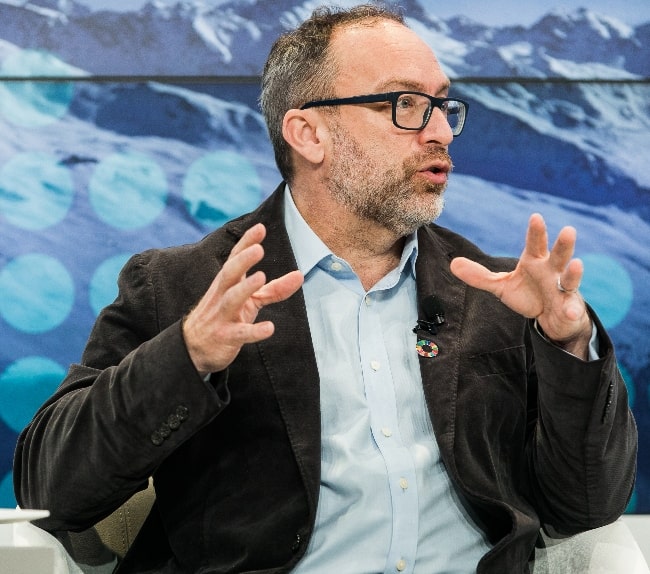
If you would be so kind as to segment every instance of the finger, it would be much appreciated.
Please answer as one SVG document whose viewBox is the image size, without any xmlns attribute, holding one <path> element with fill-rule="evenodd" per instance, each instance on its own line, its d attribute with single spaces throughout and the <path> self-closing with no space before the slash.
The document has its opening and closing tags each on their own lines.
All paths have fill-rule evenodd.
<svg viewBox="0 0 650 574">
<path fill-rule="evenodd" d="M 571 294 L 571 292 L 575 292 L 580 286 L 584 272 L 584 266 L 581 260 L 576 258 L 571 260 L 563 271 L 559 275 L 559 283 L 558 287 L 562 291 L 563 289 L 566 294 Z"/>
<path fill-rule="evenodd" d="M 487 291 L 499 296 L 501 289 L 501 279 L 504 274 L 492 272 L 482 265 L 476 262 L 463 257 L 457 257 L 452 260 L 450 268 L 453 274 L 458 278 L 473 287 Z"/>
<path fill-rule="evenodd" d="M 303 285 L 304 278 L 301 272 L 296 270 L 289 273 L 279 278 L 272 280 L 264 285 L 252 296 L 259 309 L 263 306 L 283 301 L 295 293 Z"/>
<path fill-rule="evenodd" d="M 230 337 L 229 335 L 230 342 L 238 347 L 263 340 L 271 336 L 274 332 L 274 324 L 270 321 L 262 321 L 258 323 L 241 323 L 231 328 Z"/>
<path fill-rule="evenodd" d="M 530 216 L 526 237 L 524 253 L 535 258 L 545 257 L 548 253 L 548 237 L 546 225 L 542 215 L 535 213 Z"/>
<path fill-rule="evenodd" d="M 230 256 L 214 278 L 204 297 L 212 301 L 217 300 L 224 296 L 227 291 L 245 279 L 247 274 L 251 268 L 262 260 L 264 253 L 262 246 L 258 244 L 254 244 L 234 256 Z"/>
<path fill-rule="evenodd" d="M 266 284 L 264 273 L 260 271 L 250 276 L 230 290 L 222 302 L 222 313 L 221 317 L 227 319 L 235 317 L 238 322 L 233 323 L 235 332 L 231 334 L 231 341 L 235 341 L 240 344 L 255 342 L 271 336 L 274 331 L 274 325 L 268 321 L 253 323 L 258 311 L 265 305 L 271 304 L 286 299 L 298 290 L 303 282 L 303 275 L 298 271 L 293 271 Z M 247 305 L 249 298 L 254 302 L 254 307 Z M 247 308 L 243 315 L 240 313 Z"/>
<path fill-rule="evenodd" d="M 265 279 L 263 272 L 259 272 L 247 277 L 243 277 L 226 290 L 220 280 L 220 273 L 204 296 L 199 302 L 190 316 L 199 318 L 204 316 L 204 321 L 210 323 L 214 321 L 222 321 L 236 323 L 242 319 L 242 311 L 248 299 L 264 285 Z M 256 313 L 249 313 L 251 322 L 254 318 Z"/>
<path fill-rule="evenodd" d="M 257 271 L 251 275 L 240 280 L 224 292 L 220 300 L 220 309 L 224 317 L 230 319 L 239 319 L 243 310 L 249 299 L 254 297 L 255 293 L 262 289 L 266 281 L 265 274 L 261 271 Z M 257 305 L 254 314 L 248 313 L 250 316 L 246 318 L 251 323 L 254 319 L 257 311 L 262 305 Z"/>
<path fill-rule="evenodd" d="M 239 281 L 250 271 L 252 267 L 260 262 L 264 256 L 264 249 L 258 242 L 247 247 L 234 255 L 232 253 L 226 261 L 219 273 L 223 276 L 224 282 L 229 286 Z"/>
<path fill-rule="evenodd" d="M 263 321 L 251 325 L 251 339 L 245 342 L 250 343 L 254 343 L 268 338 L 272 336 L 275 328 L 273 323 L 270 321 Z"/>
<path fill-rule="evenodd" d="M 577 234 L 575 228 L 568 226 L 561 230 L 551 250 L 549 260 L 552 268 L 562 273 L 574 254 Z"/>
<path fill-rule="evenodd" d="M 211 289 L 217 293 L 221 293 L 230 288 L 238 282 L 243 279 L 253 266 L 261 261 L 264 255 L 264 250 L 260 244 L 266 235 L 266 229 L 264 225 L 260 223 L 249 228 L 235 245 L 229 255 L 221 270 L 213 282 Z"/>
<path fill-rule="evenodd" d="M 237 255 L 249 247 L 253 245 L 261 243 L 264 239 L 266 235 L 266 227 L 261 223 L 259 223 L 246 230 L 246 231 L 232 249 L 230 253 L 229 258 Z"/>
</svg>

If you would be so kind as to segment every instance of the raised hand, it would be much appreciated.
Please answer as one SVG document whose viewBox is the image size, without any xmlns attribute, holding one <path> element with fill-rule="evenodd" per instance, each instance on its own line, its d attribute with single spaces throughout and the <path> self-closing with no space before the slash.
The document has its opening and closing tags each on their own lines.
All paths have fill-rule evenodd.
<svg viewBox="0 0 650 574">
<path fill-rule="evenodd" d="M 540 327 L 548 338 L 568 351 L 585 360 L 588 355 L 588 347 L 592 331 L 592 326 L 585 303 L 578 291 L 583 274 L 583 265 L 579 259 L 573 259 L 577 232 L 571 227 L 566 227 L 561 230 L 553 247 L 549 252 L 546 224 L 540 214 L 533 214 L 529 221 L 525 247 L 516 267 L 512 272 L 494 273 L 477 263 L 465 258 L 455 258 L 451 264 L 451 270 L 460 279 L 472 286 L 492 293 L 514 311 L 529 318 L 536 318 Z"/>
<path fill-rule="evenodd" d="M 287 299 L 299 289 L 304 281 L 300 271 L 294 271 L 267 283 L 264 273 L 259 271 L 247 276 L 251 268 L 262 260 L 265 253 L 261 244 L 266 234 L 266 229 L 261 223 L 249 228 L 233 248 L 227 260 L 198 304 L 186 317 L 183 327 L 184 338 L 191 358 L 198 372 L 202 375 L 223 370 L 231 364 L 244 344 L 256 342 L 270 337 L 274 331 L 274 325 L 269 321 L 254 323 L 258 313 L 263 306 Z"/>
</svg>

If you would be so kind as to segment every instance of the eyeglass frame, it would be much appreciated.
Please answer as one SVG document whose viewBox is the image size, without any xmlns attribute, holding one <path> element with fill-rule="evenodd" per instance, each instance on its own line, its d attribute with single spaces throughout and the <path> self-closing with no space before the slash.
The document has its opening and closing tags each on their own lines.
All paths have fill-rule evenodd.
<svg viewBox="0 0 650 574">
<path fill-rule="evenodd" d="M 390 102 L 392 111 L 392 123 L 399 129 L 414 131 L 420 131 L 426 127 L 431 117 L 434 107 L 443 111 L 443 105 L 447 102 L 459 102 L 464 106 L 465 112 L 459 133 L 453 133 L 452 127 L 452 135 L 455 137 L 459 136 L 463 131 L 469 107 L 469 103 L 463 100 L 456 98 L 438 98 L 422 92 L 405 90 L 391 92 L 363 95 L 341 98 L 337 98 L 309 101 L 301 106 L 299 110 L 305 110 L 310 108 L 343 105 L 348 105 L 372 103 Z M 423 117 L 423 121 L 420 127 L 415 128 L 405 127 L 398 124 L 396 116 L 398 99 L 405 94 L 411 94 L 426 97 L 431 103 L 428 111 Z"/>
</svg>

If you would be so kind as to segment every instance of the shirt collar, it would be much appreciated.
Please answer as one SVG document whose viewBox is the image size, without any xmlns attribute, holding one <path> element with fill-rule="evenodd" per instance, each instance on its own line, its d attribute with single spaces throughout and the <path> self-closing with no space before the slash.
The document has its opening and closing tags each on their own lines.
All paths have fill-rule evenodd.
<svg viewBox="0 0 650 574">
<path fill-rule="evenodd" d="M 288 185 L 286 184 L 284 198 L 284 221 L 291 243 L 299 270 L 305 276 L 324 259 L 333 256 L 331 251 L 310 227 L 299 212 L 294 202 Z M 400 275 L 406 266 L 410 265 L 409 269 L 413 276 L 416 276 L 415 266 L 418 252 L 418 245 L 417 232 L 412 232 L 406 239 L 400 261 L 399 270 Z"/>
</svg>

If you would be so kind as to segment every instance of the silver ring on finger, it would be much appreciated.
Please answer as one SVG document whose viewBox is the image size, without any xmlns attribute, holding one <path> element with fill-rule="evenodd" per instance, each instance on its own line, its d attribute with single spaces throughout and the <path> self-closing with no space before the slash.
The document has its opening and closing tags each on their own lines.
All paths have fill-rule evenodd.
<svg viewBox="0 0 650 574">
<path fill-rule="evenodd" d="M 575 293 L 577 292 L 579 287 L 577 287 L 573 289 L 567 289 L 562 286 L 561 281 L 560 275 L 558 275 L 557 280 L 557 288 L 560 292 L 565 293 Z"/>
</svg>

